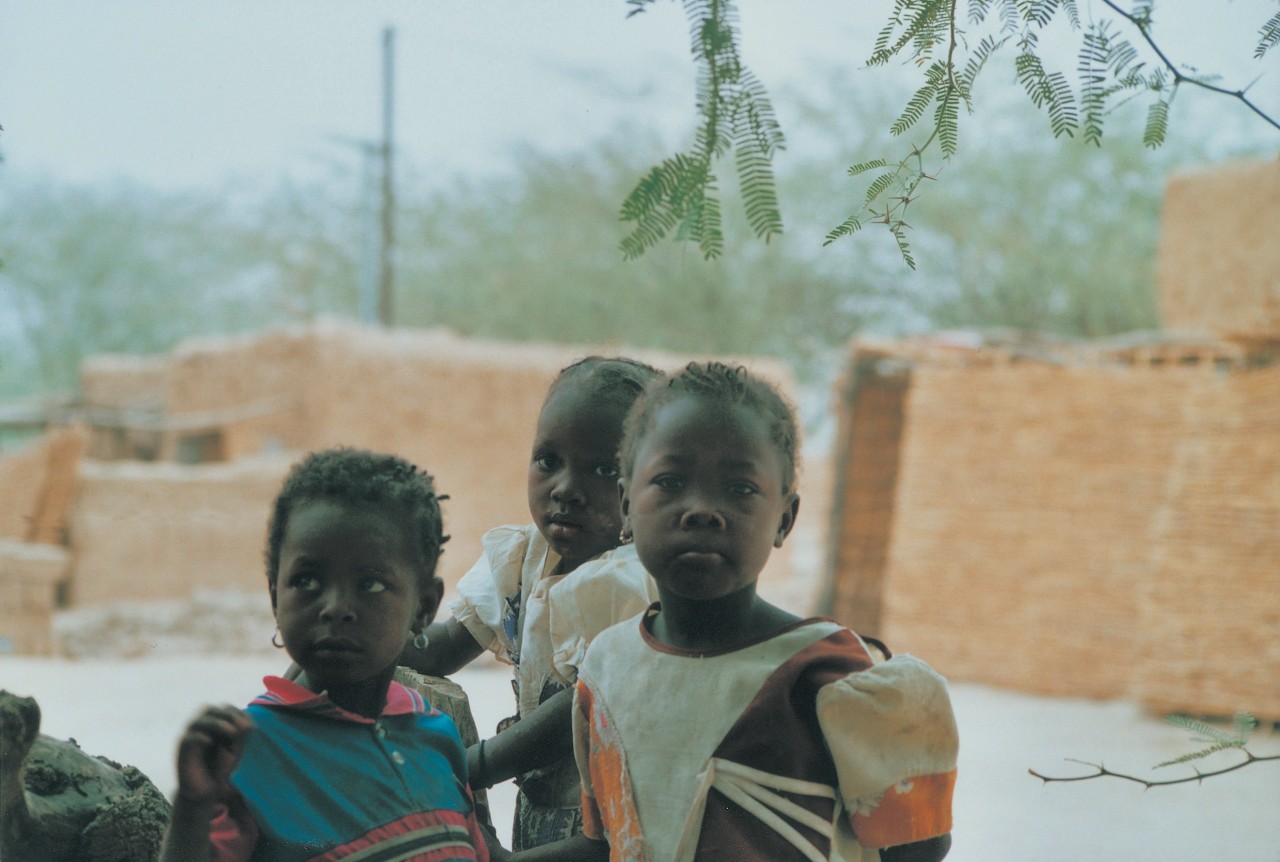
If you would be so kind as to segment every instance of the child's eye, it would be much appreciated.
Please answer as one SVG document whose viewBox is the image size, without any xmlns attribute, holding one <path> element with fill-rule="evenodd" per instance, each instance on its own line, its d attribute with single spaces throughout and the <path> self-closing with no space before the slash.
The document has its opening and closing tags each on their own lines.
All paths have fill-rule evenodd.
<svg viewBox="0 0 1280 862">
<path fill-rule="evenodd" d="M 549 472 L 554 470 L 557 465 L 557 459 L 551 455 L 539 455 L 534 457 L 534 464 L 544 471 Z"/>
<path fill-rule="evenodd" d="M 678 477 L 667 474 L 656 477 L 653 481 L 654 485 L 664 490 L 675 490 L 681 487 L 683 483 Z"/>
<path fill-rule="evenodd" d="M 742 482 L 732 483 L 729 487 L 729 491 L 731 495 L 741 497 L 749 496 L 758 492 L 756 487 L 750 483 Z"/>
<path fill-rule="evenodd" d="M 386 583 L 381 579 L 373 577 L 368 577 L 361 580 L 359 587 L 362 593 L 379 593 L 384 592 L 388 588 Z"/>
<path fill-rule="evenodd" d="M 298 573 L 291 576 L 288 580 L 287 584 L 290 588 L 305 591 L 314 591 L 319 589 L 319 580 L 316 576 L 306 573 Z"/>
<path fill-rule="evenodd" d="M 601 464 L 594 467 L 593 474 L 596 476 L 606 478 L 616 478 L 619 474 L 619 467 L 615 464 Z"/>
</svg>

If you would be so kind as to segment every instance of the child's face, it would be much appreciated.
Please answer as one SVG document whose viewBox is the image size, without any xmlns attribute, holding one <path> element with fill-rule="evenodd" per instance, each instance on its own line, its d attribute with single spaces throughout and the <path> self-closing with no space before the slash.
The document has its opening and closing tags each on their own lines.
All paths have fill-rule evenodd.
<svg viewBox="0 0 1280 862">
<path fill-rule="evenodd" d="M 564 574 L 619 544 L 621 517 L 618 501 L 618 475 L 617 454 L 626 407 L 608 398 L 600 398 L 581 386 L 570 383 L 556 390 L 544 405 L 537 424 L 528 476 L 529 510 L 538 529 L 561 558 L 558 573 Z"/>
<path fill-rule="evenodd" d="M 622 506 L 632 525 L 638 555 L 664 594 L 699 601 L 719 598 L 754 584 L 773 547 L 779 547 L 793 526 L 798 507 L 798 496 L 783 489 L 783 463 L 764 419 L 746 407 L 721 405 L 695 396 L 682 396 L 660 408 L 637 448 L 633 473 L 623 484 Z"/>
<path fill-rule="evenodd" d="M 441 590 L 438 578 L 424 596 L 419 584 L 420 555 L 406 519 L 383 506 L 351 506 L 327 500 L 300 503 L 289 515 L 282 543 L 278 580 L 272 591 L 276 620 L 289 655 L 305 671 L 308 684 L 315 691 L 327 690 L 336 703 L 354 711 L 380 710 L 382 699 L 407 638 L 435 613 Z"/>
</svg>

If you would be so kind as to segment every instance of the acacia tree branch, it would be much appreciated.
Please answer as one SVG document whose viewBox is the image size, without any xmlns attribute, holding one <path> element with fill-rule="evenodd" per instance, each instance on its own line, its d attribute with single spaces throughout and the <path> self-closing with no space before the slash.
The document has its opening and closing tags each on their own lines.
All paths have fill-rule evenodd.
<svg viewBox="0 0 1280 862">
<path fill-rule="evenodd" d="M 1231 90 L 1185 74 L 1173 63 L 1155 41 L 1149 30 L 1149 22 L 1141 19 L 1123 9 L 1113 0 L 1102 0 L 1105 5 L 1136 28 L 1150 48 L 1174 77 L 1175 84 L 1186 83 L 1239 100 L 1247 108 L 1263 120 L 1275 128 L 1280 129 L 1280 121 L 1270 116 L 1248 97 L 1243 89 Z"/>
<path fill-rule="evenodd" d="M 1028 773 L 1045 783 L 1056 782 L 1071 782 L 1091 780 L 1104 777 L 1112 777 L 1141 784 L 1147 788 L 1202 781 L 1207 778 L 1228 773 L 1258 762 L 1280 760 L 1280 755 L 1260 756 L 1254 755 L 1246 749 L 1240 749 L 1247 759 L 1239 763 L 1217 770 L 1205 772 L 1195 769 L 1195 775 L 1169 780 L 1150 780 L 1122 773 L 1112 771 L 1100 764 L 1071 759 L 1071 761 L 1092 767 L 1096 772 L 1087 775 L 1066 777 L 1047 776 L 1029 768 Z"/>
</svg>

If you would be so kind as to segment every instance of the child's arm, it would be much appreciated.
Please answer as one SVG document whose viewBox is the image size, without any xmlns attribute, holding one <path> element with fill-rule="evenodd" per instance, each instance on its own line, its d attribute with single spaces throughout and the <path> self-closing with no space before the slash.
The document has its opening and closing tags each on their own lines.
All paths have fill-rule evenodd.
<svg viewBox="0 0 1280 862">
<path fill-rule="evenodd" d="M 412 643 L 407 643 L 397 663 L 419 673 L 431 676 L 446 676 L 459 670 L 484 652 L 484 648 L 466 628 L 453 617 L 445 621 L 428 625 L 424 632 L 428 639 L 428 645 L 425 650 L 414 647 Z"/>
<path fill-rule="evenodd" d="M 882 862 L 939 862 L 948 854 L 951 844 L 950 832 L 927 840 L 881 849 L 879 852 Z"/>
<path fill-rule="evenodd" d="M 528 715 L 497 735 L 469 747 L 467 753 L 470 784 L 476 788 L 486 788 L 538 767 L 551 764 L 573 753 L 572 719 L 573 689 L 569 688 L 558 692 L 542 703 Z"/>
<path fill-rule="evenodd" d="M 246 739 L 252 728 L 252 721 L 244 711 L 228 706 L 206 708 L 188 727 L 180 741 L 177 758 L 178 787 L 161 857 L 162 862 L 206 862 L 210 857 L 210 821 L 215 803 L 226 801 L 232 793 L 228 778 L 242 756 Z"/>
</svg>

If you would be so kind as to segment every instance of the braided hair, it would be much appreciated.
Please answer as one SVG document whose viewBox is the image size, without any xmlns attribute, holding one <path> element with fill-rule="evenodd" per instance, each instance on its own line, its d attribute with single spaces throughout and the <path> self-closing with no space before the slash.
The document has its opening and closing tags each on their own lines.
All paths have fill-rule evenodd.
<svg viewBox="0 0 1280 862">
<path fill-rule="evenodd" d="M 311 453 L 292 467 L 275 501 L 268 527 L 266 558 L 268 583 L 274 588 L 278 577 L 282 546 L 289 517 L 300 505 L 323 500 L 348 505 L 386 505 L 398 509 L 412 526 L 422 564 L 418 586 L 425 590 L 434 579 L 437 561 L 448 538 L 444 533 L 439 502 L 448 497 L 436 493 L 432 476 L 411 463 L 397 456 L 344 447 Z"/>
<path fill-rule="evenodd" d="M 718 362 L 691 362 L 684 369 L 665 380 L 652 382 L 634 403 L 626 419 L 619 460 L 622 475 L 629 479 L 633 473 L 635 458 L 641 440 L 650 429 L 660 408 L 686 394 L 707 399 L 729 406 L 741 405 L 753 411 L 767 422 L 771 439 L 781 457 L 783 468 L 783 490 L 788 493 L 793 490 L 799 465 L 799 432 L 794 409 L 773 384 L 759 377 L 753 376 L 742 366 L 731 366 Z"/>
</svg>

